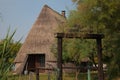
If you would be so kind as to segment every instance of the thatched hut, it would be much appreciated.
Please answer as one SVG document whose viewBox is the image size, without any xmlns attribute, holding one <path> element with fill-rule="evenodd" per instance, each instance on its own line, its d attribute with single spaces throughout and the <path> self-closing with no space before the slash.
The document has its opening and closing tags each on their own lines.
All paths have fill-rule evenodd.
<svg viewBox="0 0 120 80">
<path fill-rule="evenodd" d="M 16 74 L 20 74 L 23 73 L 24 70 L 30 68 L 35 68 L 36 66 L 39 67 L 48 67 L 47 63 L 48 64 L 50 64 L 54 66 L 57 64 L 55 63 L 51 63 L 55 61 L 56 61 L 56 60 L 53 54 L 50 49 L 51 45 L 55 42 L 54 34 L 57 28 L 61 26 L 62 24 L 66 22 L 66 21 L 65 17 L 60 14 L 52 9 L 46 5 L 45 5 L 42 10 L 40 14 L 35 22 L 32 27 L 25 41 L 19 51 L 14 61 L 15 65 L 15 72 Z"/>
</svg>

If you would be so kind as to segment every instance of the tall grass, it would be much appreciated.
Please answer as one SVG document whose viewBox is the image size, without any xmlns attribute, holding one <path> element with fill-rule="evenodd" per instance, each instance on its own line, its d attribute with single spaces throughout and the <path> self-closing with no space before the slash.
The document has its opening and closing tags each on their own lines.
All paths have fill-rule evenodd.
<svg viewBox="0 0 120 80">
<path fill-rule="evenodd" d="M 11 42 L 13 42 L 13 36 L 14 36 L 16 31 L 14 31 L 10 36 L 10 29 L 9 29 L 5 38 L 5 39 L 0 42 L 0 80 L 8 80 L 8 75 L 10 70 L 12 66 L 11 61 L 12 58 L 14 58 L 15 54 L 12 54 L 12 51 L 15 50 L 13 49 L 17 47 L 19 42 L 20 42 L 20 40 L 13 46 L 11 46 Z"/>
</svg>

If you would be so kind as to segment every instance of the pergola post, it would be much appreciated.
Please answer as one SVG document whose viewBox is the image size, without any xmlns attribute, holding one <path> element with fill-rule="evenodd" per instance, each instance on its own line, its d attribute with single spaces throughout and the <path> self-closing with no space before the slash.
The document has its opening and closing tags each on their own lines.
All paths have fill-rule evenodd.
<svg viewBox="0 0 120 80">
<path fill-rule="evenodd" d="M 97 49 L 98 61 L 98 80 L 104 80 L 104 75 L 103 68 L 102 55 L 102 45 L 101 38 L 98 38 L 96 39 L 97 43 Z"/>
<path fill-rule="evenodd" d="M 58 79 L 56 80 L 62 80 L 62 37 L 58 37 L 58 52 L 57 59 L 58 63 L 57 61 L 58 73 Z"/>
</svg>

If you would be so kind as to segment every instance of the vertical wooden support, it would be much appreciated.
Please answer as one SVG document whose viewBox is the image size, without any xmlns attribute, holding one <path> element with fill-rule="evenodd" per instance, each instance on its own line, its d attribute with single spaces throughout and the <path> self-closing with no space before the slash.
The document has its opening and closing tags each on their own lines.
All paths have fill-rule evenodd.
<svg viewBox="0 0 120 80">
<path fill-rule="evenodd" d="M 39 80 L 39 70 L 40 69 L 36 68 L 36 80 Z"/>
<path fill-rule="evenodd" d="M 57 61 L 58 73 L 58 79 L 56 80 L 62 80 L 62 37 L 58 37 L 58 52 Z"/>
<path fill-rule="evenodd" d="M 35 56 L 35 62 L 36 74 L 36 80 L 39 80 L 39 67 L 38 69 L 39 65 L 39 61 L 38 58 L 39 60 L 38 56 Z"/>
<path fill-rule="evenodd" d="M 98 38 L 96 39 L 97 43 L 97 49 L 98 61 L 98 80 L 104 80 L 104 75 L 103 68 L 102 55 L 102 47 L 101 38 Z"/>
</svg>

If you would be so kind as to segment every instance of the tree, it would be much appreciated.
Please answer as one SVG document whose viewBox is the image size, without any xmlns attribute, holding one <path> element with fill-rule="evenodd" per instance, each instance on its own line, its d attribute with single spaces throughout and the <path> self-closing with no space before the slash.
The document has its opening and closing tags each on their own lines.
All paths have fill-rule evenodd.
<svg viewBox="0 0 120 80">
<path fill-rule="evenodd" d="M 0 80 L 8 80 L 8 73 L 11 68 L 13 64 L 12 65 L 15 56 L 18 51 L 20 47 L 21 46 L 20 41 L 14 43 L 13 41 L 13 37 L 15 33 L 14 31 L 10 36 L 9 34 L 9 30 L 8 32 L 5 39 L 0 42 Z"/>
<path fill-rule="evenodd" d="M 106 62 L 108 66 L 108 72 L 109 80 L 113 79 L 114 78 L 119 76 L 120 74 L 120 64 L 119 62 L 120 58 L 119 50 L 120 52 L 120 47 L 119 43 L 120 39 L 119 36 L 120 38 L 120 14 L 119 16 L 120 11 L 119 4 L 120 6 L 120 1 L 118 0 L 71 0 L 77 5 L 77 9 L 73 11 L 71 11 L 69 19 L 70 26 L 71 25 L 80 24 L 79 29 L 84 30 L 86 29 L 90 31 L 90 33 L 102 33 L 106 36 L 105 37 L 103 44 L 104 45 L 103 52 L 103 58 L 104 62 Z M 74 22 L 70 23 L 72 21 Z M 115 66 L 112 66 L 113 65 Z"/>
</svg>

